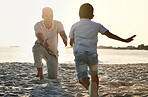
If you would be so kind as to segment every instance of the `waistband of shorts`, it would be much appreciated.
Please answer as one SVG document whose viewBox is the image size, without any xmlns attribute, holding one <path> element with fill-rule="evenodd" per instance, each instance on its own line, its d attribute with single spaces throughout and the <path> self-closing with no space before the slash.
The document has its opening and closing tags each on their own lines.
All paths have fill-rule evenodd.
<svg viewBox="0 0 148 97">
<path fill-rule="evenodd" d="M 96 54 L 98 53 L 94 53 L 87 51 L 75 51 L 74 54 Z"/>
</svg>

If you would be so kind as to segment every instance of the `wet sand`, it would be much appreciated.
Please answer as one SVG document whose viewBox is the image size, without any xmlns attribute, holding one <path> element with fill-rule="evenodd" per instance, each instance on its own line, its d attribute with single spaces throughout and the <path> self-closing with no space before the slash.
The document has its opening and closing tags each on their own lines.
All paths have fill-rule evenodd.
<svg viewBox="0 0 148 97">
<path fill-rule="evenodd" d="M 45 81 L 40 81 L 38 77 L 35 77 L 36 73 L 36 69 L 34 68 L 33 63 L 28 63 L 10 62 L 12 63 L 7 62 L 5 63 L 0 63 L 0 97 L 52 97 L 88 97 L 88 91 L 83 88 L 77 81 L 76 72 L 74 64 L 70 63 L 68 64 L 59 64 L 58 71 L 59 69 L 58 79 L 51 79 L 45 78 Z M 141 63 L 136 64 L 99 64 L 98 66 L 99 72 L 99 81 L 100 79 L 99 86 L 99 92 L 98 90 L 99 97 L 148 97 L 148 63 Z M 46 75 L 46 65 L 44 65 L 44 72 Z"/>
</svg>

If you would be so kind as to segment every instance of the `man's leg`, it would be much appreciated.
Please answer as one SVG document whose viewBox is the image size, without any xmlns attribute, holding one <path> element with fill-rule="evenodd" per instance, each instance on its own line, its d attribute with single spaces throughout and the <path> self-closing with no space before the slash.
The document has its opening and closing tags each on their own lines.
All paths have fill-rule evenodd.
<svg viewBox="0 0 148 97">
<path fill-rule="evenodd" d="M 48 78 L 51 79 L 57 79 L 58 71 L 58 58 L 51 54 L 48 54 L 48 57 L 46 58 L 47 60 L 47 64 L 48 74 Z"/>
<path fill-rule="evenodd" d="M 40 68 L 37 68 L 37 72 L 36 77 L 39 77 L 39 71 L 38 73 L 39 69 Z"/>
<path fill-rule="evenodd" d="M 42 59 L 44 55 L 44 49 L 41 45 L 37 44 L 36 43 L 33 47 L 32 52 L 33 50 L 34 61 L 35 63 L 34 64 L 37 69 L 37 73 L 38 71 L 37 75 L 39 75 L 40 79 L 41 81 L 41 79 L 44 80 L 43 74 L 43 70 L 42 65 L 43 67 Z"/>
<path fill-rule="evenodd" d="M 37 68 L 40 79 L 40 80 L 44 80 L 43 72 L 43 68 L 41 67 L 39 68 Z"/>
</svg>

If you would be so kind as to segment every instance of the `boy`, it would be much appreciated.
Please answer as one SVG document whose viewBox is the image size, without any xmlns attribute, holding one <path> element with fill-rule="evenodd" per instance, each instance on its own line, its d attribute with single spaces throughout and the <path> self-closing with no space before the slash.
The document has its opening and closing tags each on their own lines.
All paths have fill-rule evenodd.
<svg viewBox="0 0 148 97">
<path fill-rule="evenodd" d="M 124 42 L 128 42 L 127 43 L 133 40 L 133 39 L 136 35 L 133 36 L 127 39 L 123 39 L 109 32 L 104 26 L 99 23 L 97 23 L 90 20 L 94 17 L 93 13 L 93 9 L 94 10 L 92 5 L 88 3 L 86 3 L 80 6 L 79 13 L 80 21 L 74 24 L 72 27 L 69 35 L 70 39 L 70 45 L 73 46 L 74 52 L 76 69 L 79 82 L 88 90 L 89 88 L 89 94 L 91 97 L 95 97 L 99 94 L 97 92 L 98 90 L 99 80 L 97 72 L 98 72 L 97 66 L 98 62 L 97 47 L 98 37 L 98 32 L 102 34 L 103 35 L 105 35 L 110 38 L 113 39 Z M 87 67 L 89 67 L 89 73 L 91 76 L 91 83 L 90 85 L 89 78 L 87 72 Z"/>
</svg>

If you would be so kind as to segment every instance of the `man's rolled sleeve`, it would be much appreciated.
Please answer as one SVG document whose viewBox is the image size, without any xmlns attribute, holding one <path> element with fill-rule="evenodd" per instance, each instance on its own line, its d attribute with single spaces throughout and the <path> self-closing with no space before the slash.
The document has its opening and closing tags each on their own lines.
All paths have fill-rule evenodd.
<svg viewBox="0 0 148 97">
<path fill-rule="evenodd" d="M 34 26 L 34 28 L 35 34 L 40 33 L 41 33 L 40 24 L 38 23 L 37 22 Z"/>
<path fill-rule="evenodd" d="M 64 27 L 62 23 L 60 22 L 58 22 L 58 33 L 62 31 L 64 31 Z"/>
</svg>

